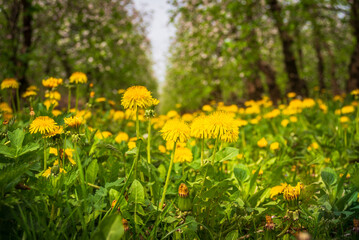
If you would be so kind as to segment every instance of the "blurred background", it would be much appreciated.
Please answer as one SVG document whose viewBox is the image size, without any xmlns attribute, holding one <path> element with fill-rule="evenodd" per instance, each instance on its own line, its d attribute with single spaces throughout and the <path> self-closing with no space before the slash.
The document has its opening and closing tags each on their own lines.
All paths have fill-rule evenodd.
<svg viewBox="0 0 359 240">
<path fill-rule="evenodd" d="M 161 109 L 165 112 L 177 105 L 183 111 L 191 111 L 213 100 L 239 104 L 248 99 L 258 99 L 266 94 L 275 103 L 289 92 L 294 92 L 304 97 L 327 93 L 335 95 L 349 92 L 359 87 L 359 0 L 172 0 L 4 0 L 0 0 L 0 78 L 16 77 L 21 83 L 21 91 L 31 84 L 41 84 L 41 80 L 51 76 L 66 79 L 75 71 L 81 71 L 87 74 L 90 82 L 94 83 L 96 94 L 110 98 L 119 90 L 134 85 L 146 85 L 161 101 Z"/>
</svg>

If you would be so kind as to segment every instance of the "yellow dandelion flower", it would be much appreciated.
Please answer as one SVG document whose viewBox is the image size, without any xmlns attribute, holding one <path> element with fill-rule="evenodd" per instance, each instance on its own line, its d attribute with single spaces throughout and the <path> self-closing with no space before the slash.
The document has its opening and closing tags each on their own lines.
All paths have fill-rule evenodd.
<svg viewBox="0 0 359 240">
<path fill-rule="evenodd" d="M 87 83 L 87 77 L 85 73 L 81 72 L 75 72 L 70 76 L 69 81 L 71 83 L 79 84 Z"/>
<path fill-rule="evenodd" d="M 50 147 L 49 154 L 52 154 L 56 156 L 58 155 L 58 152 L 56 148 L 54 148 Z"/>
<path fill-rule="evenodd" d="M 187 162 L 191 162 L 193 158 L 193 154 L 192 154 L 191 150 L 185 147 L 177 147 L 175 153 L 174 159 L 174 163 L 180 163 Z"/>
<path fill-rule="evenodd" d="M 42 137 L 46 138 L 55 137 L 53 136 L 59 135 L 63 133 L 63 127 L 61 126 L 57 126 L 54 130 L 48 133 L 44 134 L 44 136 Z"/>
<path fill-rule="evenodd" d="M 356 89 L 351 91 L 351 95 L 355 95 L 355 96 L 359 95 L 359 89 Z"/>
<path fill-rule="evenodd" d="M 167 115 L 168 118 L 175 118 L 179 116 L 180 115 L 176 112 L 178 111 L 172 110 L 168 112 Z"/>
<path fill-rule="evenodd" d="M 72 165 L 76 165 L 76 163 L 73 157 L 73 154 L 75 150 L 70 148 L 66 148 L 68 149 L 65 149 L 65 154 L 67 157 L 69 161 Z"/>
<path fill-rule="evenodd" d="M 270 144 L 270 150 L 273 150 L 274 151 L 279 149 L 279 143 L 278 142 L 274 142 Z"/>
<path fill-rule="evenodd" d="M 81 117 L 75 116 L 71 116 L 73 117 L 64 118 L 64 121 L 66 125 L 73 128 L 77 128 L 81 126 L 84 122 L 83 118 Z"/>
<path fill-rule="evenodd" d="M 284 190 L 283 193 L 284 198 L 288 201 L 296 200 L 299 196 L 302 189 L 303 189 L 303 185 L 300 183 L 299 183 L 295 186 L 288 185 Z"/>
<path fill-rule="evenodd" d="M 42 82 L 43 86 L 49 88 L 53 88 L 57 87 L 63 83 L 63 79 L 59 78 L 55 78 L 51 77 L 45 80 L 42 80 Z"/>
<path fill-rule="evenodd" d="M 128 88 L 124 94 L 122 98 L 121 104 L 122 104 L 125 109 L 137 110 L 135 109 L 140 108 L 141 108 L 145 109 L 153 105 L 153 99 L 151 95 L 151 92 L 147 90 L 147 88 L 143 86 L 133 86 L 129 88 Z"/>
<path fill-rule="evenodd" d="M 106 98 L 102 97 L 98 98 L 94 101 L 98 103 L 99 103 L 107 101 L 106 100 Z"/>
<path fill-rule="evenodd" d="M 117 92 L 119 93 L 117 94 L 122 94 L 127 90 L 123 89 L 119 89 Z"/>
<path fill-rule="evenodd" d="M 257 143 L 257 145 L 261 148 L 263 148 L 267 146 L 268 145 L 267 141 L 263 136 Z"/>
<path fill-rule="evenodd" d="M 3 80 L 1 84 L 1 89 L 9 89 L 7 88 L 17 89 L 19 88 L 19 84 L 16 79 L 12 78 L 7 78 Z"/>
<path fill-rule="evenodd" d="M 120 132 L 116 137 L 115 140 L 117 143 L 126 142 L 130 139 L 129 138 L 128 134 L 124 132 Z"/>
<path fill-rule="evenodd" d="M 341 116 L 343 117 L 340 117 L 340 123 L 346 123 L 350 121 L 349 117 L 345 116 Z"/>
<path fill-rule="evenodd" d="M 47 134 L 57 129 L 57 123 L 51 118 L 47 116 L 38 116 L 30 125 L 29 131 L 32 135 L 33 134 L 40 132 L 42 134 Z"/>
<path fill-rule="evenodd" d="M 11 107 L 10 108 L 9 104 L 5 102 L 1 102 L 0 105 L 0 111 L 6 113 L 12 113 L 13 111 Z"/>
<path fill-rule="evenodd" d="M 298 120 L 299 119 L 295 116 L 292 116 L 289 118 L 291 122 L 297 122 Z"/>
<path fill-rule="evenodd" d="M 225 112 L 219 111 L 213 113 L 209 116 L 207 124 L 209 129 L 210 137 L 214 139 L 218 138 L 223 141 L 228 142 L 235 142 L 237 141 L 239 132 L 238 127 L 237 121 L 235 120 L 231 114 Z"/>
<path fill-rule="evenodd" d="M 170 119 L 172 120 L 168 120 L 160 132 L 162 132 L 162 136 L 166 141 L 179 142 L 185 142 L 189 139 L 191 130 L 185 122 L 181 120 L 175 119 Z"/>
<path fill-rule="evenodd" d="M 29 90 L 25 91 L 22 95 L 22 98 L 28 98 L 33 97 L 37 95 L 37 92 L 33 91 L 30 91 Z"/>
<path fill-rule="evenodd" d="M 350 105 L 346 105 L 348 106 L 344 106 L 341 110 L 341 113 L 344 114 L 348 114 L 354 112 L 355 110 L 354 106 Z"/>
<path fill-rule="evenodd" d="M 52 91 L 45 93 L 45 98 L 52 99 L 59 101 L 61 98 L 61 94 L 57 91 Z"/>
<path fill-rule="evenodd" d="M 182 115 L 182 120 L 184 120 L 186 122 L 191 122 L 193 119 L 193 115 L 188 113 Z"/>
<path fill-rule="evenodd" d="M 287 95 L 288 98 L 292 98 L 296 97 L 296 93 L 294 92 L 289 92 Z"/>
<path fill-rule="evenodd" d="M 159 145 L 158 150 L 162 153 L 166 153 L 166 147 L 162 145 Z"/>
<path fill-rule="evenodd" d="M 203 111 L 208 112 L 212 112 L 213 110 L 213 108 L 209 105 L 204 105 L 202 108 Z"/>
<path fill-rule="evenodd" d="M 98 131 L 95 135 L 98 139 L 105 139 L 113 135 L 112 134 L 112 133 L 108 131 L 104 131 L 102 132 Z"/>
<path fill-rule="evenodd" d="M 130 150 L 136 147 L 136 142 L 134 142 L 130 141 L 129 143 L 128 141 L 128 146 L 129 150 Z"/>
<path fill-rule="evenodd" d="M 289 120 L 288 119 L 284 119 L 281 121 L 281 125 L 284 127 L 285 127 L 289 124 Z"/>
<path fill-rule="evenodd" d="M 279 194 L 283 193 L 284 189 L 287 188 L 288 184 L 284 183 L 281 184 L 281 185 L 273 187 L 272 189 L 271 187 L 270 194 L 270 198 L 272 198 Z"/>
<path fill-rule="evenodd" d="M 193 137 L 202 139 L 203 138 L 207 139 L 211 137 L 210 132 L 210 126 L 208 122 L 209 118 L 208 116 L 200 116 L 196 118 L 195 118 L 192 123 L 191 126 L 191 136 Z"/>
<path fill-rule="evenodd" d="M 51 174 L 51 167 L 50 167 L 46 170 L 44 171 L 46 172 L 43 172 L 42 176 L 48 178 Z"/>
<path fill-rule="evenodd" d="M 30 86 L 25 90 L 28 91 L 33 91 L 38 92 L 39 90 L 37 86 L 32 85 Z"/>
<path fill-rule="evenodd" d="M 245 154 L 240 153 L 238 155 L 237 153 L 237 157 L 236 155 L 237 159 L 241 160 L 239 159 L 243 159 L 244 155 Z"/>
<path fill-rule="evenodd" d="M 53 111 L 52 109 L 52 112 L 53 116 L 57 117 L 58 116 L 62 114 L 63 113 L 59 110 L 54 109 Z"/>
<path fill-rule="evenodd" d="M 43 104 L 45 105 L 47 109 L 48 109 L 53 106 L 54 107 L 58 106 L 58 101 L 54 99 L 48 99 L 46 100 L 45 100 Z"/>
</svg>

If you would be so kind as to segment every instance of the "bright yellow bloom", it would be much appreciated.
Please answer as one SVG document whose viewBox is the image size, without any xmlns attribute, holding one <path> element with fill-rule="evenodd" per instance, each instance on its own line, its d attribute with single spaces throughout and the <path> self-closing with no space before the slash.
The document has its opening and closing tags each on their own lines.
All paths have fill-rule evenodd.
<svg viewBox="0 0 359 240">
<path fill-rule="evenodd" d="M 288 98 L 294 98 L 296 95 L 296 93 L 294 92 L 289 92 L 287 95 Z"/>
<path fill-rule="evenodd" d="M 52 154 L 56 156 L 58 155 L 58 152 L 56 148 L 54 148 L 50 147 L 49 154 Z"/>
<path fill-rule="evenodd" d="M 193 156 L 191 150 L 185 147 L 177 147 L 175 153 L 174 159 L 174 163 L 192 162 Z"/>
<path fill-rule="evenodd" d="M 28 91 L 35 91 L 36 92 L 40 90 L 37 88 L 37 86 L 32 85 L 30 86 L 25 90 Z"/>
<path fill-rule="evenodd" d="M 64 121 L 66 125 L 73 128 L 77 128 L 81 126 L 84 122 L 83 118 L 81 117 L 75 116 L 71 116 L 73 117 L 64 118 Z"/>
<path fill-rule="evenodd" d="M 270 112 L 264 115 L 263 118 L 268 119 L 274 118 L 278 116 L 279 114 L 280 116 L 280 111 L 279 109 L 275 109 Z"/>
<path fill-rule="evenodd" d="M 121 94 L 125 92 L 127 90 L 123 89 L 119 89 L 118 92 L 118 94 Z"/>
<path fill-rule="evenodd" d="M 263 148 L 267 146 L 268 144 L 265 138 L 263 136 L 257 143 L 257 145 L 261 148 Z"/>
<path fill-rule="evenodd" d="M 7 78 L 3 80 L 1 84 L 1 89 L 6 89 L 10 88 L 17 89 L 19 88 L 19 84 L 16 79 L 12 78 Z"/>
<path fill-rule="evenodd" d="M 125 113 L 122 111 L 115 111 L 113 115 L 113 119 L 114 121 L 121 120 L 125 118 Z"/>
<path fill-rule="evenodd" d="M 237 156 L 237 159 L 242 159 L 244 156 L 244 154 L 240 153 L 241 154 L 237 154 L 236 158 Z"/>
<path fill-rule="evenodd" d="M 213 108 L 209 105 L 204 105 L 202 108 L 203 111 L 208 112 L 212 112 L 213 110 Z"/>
<path fill-rule="evenodd" d="M 340 123 L 346 123 L 350 121 L 349 117 L 345 116 L 341 116 L 343 117 L 340 117 Z"/>
<path fill-rule="evenodd" d="M 305 98 L 302 103 L 302 107 L 305 108 L 310 108 L 314 106 L 316 105 L 314 104 L 316 104 L 314 100 L 310 98 Z"/>
<path fill-rule="evenodd" d="M 37 92 L 33 91 L 27 91 L 29 90 L 25 91 L 22 95 L 23 98 L 33 97 L 37 95 Z"/>
<path fill-rule="evenodd" d="M 295 186 L 288 185 L 284 190 L 283 193 L 284 198 L 288 201 L 295 200 L 299 197 L 300 193 L 303 188 L 303 186 L 302 184 L 298 182 L 299 183 Z"/>
<path fill-rule="evenodd" d="M 108 131 L 104 131 L 102 132 L 98 131 L 95 135 L 98 139 L 104 139 L 109 137 L 113 134 L 112 133 Z"/>
<path fill-rule="evenodd" d="M 292 116 L 289 118 L 291 122 L 297 122 L 298 120 L 296 116 Z"/>
<path fill-rule="evenodd" d="M 47 138 L 53 137 L 55 136 L 63 133 L 63 127 L 61 126 L 57 126 L 54 130 L 48 133 L 47 133 L 42 137 Z"/>
<path fill-rule="evenodd" d="M 70 148 L 66 148 L 68 149 L 65 149 L 65 153 L 68 158 L 68 159 L 72 165 L 76 165 L 76 163 L 73 157 L 73 154 L 75 150 Z"/>
<path fill-rule="evenodd" d="M 98 98 L 94 101 L 98 103 L 99 103 L 107 101 L 106 100 L 106 98 L 102 97 Z"/>
<path fill-rule="evenodd" d="M 77 84 L 82 83 L 86 83 L 87 81 L 87 77 L 85 73 L 79 72 L 75 72 L 70 76 L 69 81 L 70 83 L 74 83 Z"/>
<path fill-rule="evenodd" d="M 344 106 L 341 110 L 341 113 L 344 114 L 348 114 L 354 112 L 355 110 L 354 106 L 350 105 L 346 105 L 348 106 Z"/>
<path fill-rule="evenodd" d="M 289 124 L 289 120 L 288 119 L 284 119 L 281 121 L 281 125 L 284 127 L 285 127 Z"/>
<path fill-rule="evenodd" d="M 42 80 L 42 82 L 43 86 L 49 88 L 53 88 L 57 87 L 63 83 L 63 80 L 60 78 L 55 78 L 51 77 L 45 80 Z"/>
<path fill-rule="evenodd" d="M 236 142 L 238 138 L 239 131 L 238 128 L 238 124 L 236 120 L 234 119 L 232 114 L 220 111 L 219 111 L 212 113 L 208 118 L 208 122 L 207 120 L 206 125 L 208 125 L 209 133 L 209 137 L 214 139 L 218 138 L 223 141 L 228 142 Z"/>
<path fill-rule="evenodd" d="M 319 144 L 317 142 L 313 142 L 310 146 L 308 146 L 307 150 L 309 151 L 313 149 L 319 149 Z"/>
<path fill-rule="evenodd" d="M 351 91 L 351 95 L 355 95 L 355 96 L 359 95 L 359 89 L 356 89 Z"/>
<path fill-rule="evenodd" d="M 159 145 L 158 150 L 162 153 L 166 153 L 166 147 L 162 145 Z"/>
<path fill-rule="evenodd" d="M 274 150 L 278 150 L 279 148 L 279 143 L 278 142 L 274 142 L 270 144 L 270 149 L 274 151 Z"/>
<path fill-rule="evenodd" d="M 190 135 L 190 129 L 186 123 L 184 121 L 176 119 L 170 119 L 172 120 L 168 120 L 160 132 L 162 132 L 162 136 L 166 141 L 179 142 L 185 142 L 189 139 Z"/>
<path fill-rule="evenodd" d="M 122 104 L 125 109 L 137 110 L 135 109 L 140 108 L 141 108 L 145 109 L 152 106 L 154 101 L 151 95 L 151 92 L 147 90 L 147 88 L 143 86 L 132 86 L 127 89 L 122 98 L 121 104 Z"/>
<path fill-rule="evenodd" d="M 10 107 L 8 103 L 4 102 L 1 102 L 0 105 L 0 112 L 8 113 L 12 113 L 13 111 L 11 107 Z"/>
<path fill-rule="evenodd" d="M 128 141 L 128 146 L 129 150 L 130 150 L 136 147 L 136 142 L 134 142 L 130 141 L 129 143 Z"/>
<path fill-rule="evenodd" d="M 176 112 L 178 111 L 172 110 L 167 113 L 167 117 L 172 118 L 178 117 L 180 115 Z"/>
<path fill-rule="evenodd" d="M 115 141 L 118 143 L 120 143 L 124 141 L 125 142 L 127 142 L 129 138 L 128 134 L 124 132 L 121 132 L 116 136 Z"/>
<path fill-rule="evenodd" d="M 271 187 L 270 194 L 270 198 L 272 198 L 277 195 L 282 193 L 284 190 L 288 185 L 289 184 L 283 183 L 281 185 L 273 187 L 272 189 Z"/>
<path fill-rule="evenodd" d="M 57 117 L 58 116 L 62 114 L 63 113 L 59 110 L 54 109 L 53 111 L 52 109 L 52 112 L 53 116 Z"/>
<path fill-rule="evenodd" d="M 182 115 L 182 120 L 184 120 L 186 122 L 191 122 L 193 119 L 193 115 L 188 113 Z"/>
<path fill-rule="evenodd" d="M 61 94 L 57 91 L 52 91 L 45 93 L 45 98 L 52 99 L 59 101 L 61 98 Z"/>
<path fill-rule="evenodd" d="M 209 118 L 208 116 L 201 116 L 194 119 L 191 125 L 191 136 L 193 137 L 202 139 L 203 138 L 207 139 L 211 137 L 210 132 L 210 126 L 208 122 Z"/>
<path fill-rule="evenodd" d="M 57 123 L 51 118 L 47 116 L 38 116 L 30 125 L 29 132 L 32 134 L 40 132 L 42 134 L 47 134 L 57 129 Z"/>
<path fill-rule="evenodd" d="M 48 109 L 53 106 L 54 107 L 58 106 L 58 101 L 54 99 L 46 99 L 43 104 L 45 105 L 47 109 Z"/>
</svg>

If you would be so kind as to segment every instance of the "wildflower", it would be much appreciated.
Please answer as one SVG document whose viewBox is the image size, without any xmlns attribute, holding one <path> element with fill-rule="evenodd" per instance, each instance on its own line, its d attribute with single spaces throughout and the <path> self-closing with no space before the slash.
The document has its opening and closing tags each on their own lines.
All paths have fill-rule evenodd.
<svg viewBox="0 0 359 240">
<path fill-rule="evenodd" d="M 97 132 L 95 136 L 99 139 L 105 139 L 111 136 L 112 134 L 111 132 L 107 131 L 99 132 L 101 131 Z"/>
<path fill-rule="evenodd" d="M 191 136 L 197 138 L 203 138 L 207 139 L 210 138 L 210 126 L 208 122 L 208 117 L 206 116 L 201 116 L 194 119 L 191 125 Z"/>
<path fill-rule="evenodd" d="M 279 114 L 280 116 L 280 111 L 279 109 L 276 109 L 272 110 L 272 111 L 268 113 L 263 116 L 265 119 L 271 119 L 277 117 Z"/>
<path fill-rule="evenodd" d="M 162 136 L 166 141 L 179 142 L 185 142 L 189 139 L 190 135 L 190 129 L 186 123 L 184 121 L 176 119 L 171 119 L 173 120 L 168 120 L 160 132 L 162 132 Z"/>
<path fill-rule="evenodd" d="M 238 158 L 236 159 L 240 159 L 239 160 L 243 158 L 245 156 L 241 153 L 239 155 L 238 153 L 236 157 Z"/>
<path fill-rule="evenodd" d="M 162 145 L 159 145 L 158 150 L 162 153 L 166 153 L 166 147 Z"/>
<path fill-rule="evenodd" d="M 65 149 L 65 154 L 72 165 L 76 165 L 76 163 L 74 159 L 73 154 L 75 150 L 70 148 L 66 148 L 68 149 Z"/>
<path fill-rule="evenodd" d="M 37 92 L 33 91 L 27 91 L 29 90 L 25 91 L 22 95 L 23 98 L 27 98 L 36 96 L 37 94 Z"/>
<path fill-rule="evenodd" d="M 7 88 L 17 89 L 19 88 L 19 84 L 16 79 L 12 78 L 7 78 L 3 80 L 1 84 L 1 89 L 9 89 Z"/>
<path fill-rule="evenodd" d="M 42 80 L 42 83 L 44 87 L 51 88 L 55 88 L 62 84 L 63 82 L 64 81 L 60 78 L 55 78 L 51 77 L 45 80 Z"/>
<path fill-rule="evenodd" d="M 292 116 L 289 118 L 291 122 L 297 122 L 298 120 L 296 116 Z"/>
<path fill-rule="evenodd" d="M 289 124 L 289 120 L 288 119 L 284 119 L 281 121 L 281 125 L 284 127 L 285 127 Z"/>
<path fill-rule="evenodd" d="M 36 86 L 32 85 L 30 86 L 25 90 L 28 91 L 33 91 L 38 92 L 39 90 Z"/>
<path fill-rule="evenodd" d="M 176 112 L 178 111 L 172 110 L 167 113 L 167 117 L 172 118 L 178 117 L 180 115 Z"/>
<path fill-rule="evenodd" d="M 178 193 L 180 197 L 188 197 L 189 195 L 189 191 L 187 186 L 185 185 L 187 184 L 181 183 L 178 190 Z"/>
<path fill-rule="evenodd" d="M 52 99 L 59 101 L 61 98 L 61 94 L 57 91 L 52 91 L 45 93 L 45 98 Z"/>
<path fill-rule="evenodd" d="M 40 132 L 42 134 L 48 134 L 51 132 L 55 131 L 57 128 L 58 127 L 56 122 L 51 118 L 47 116 L 38 116 L 30 125 L 29 132 L 32 134 Z"/>
<path fill-rule="evenodd" d="M 288 98 L 294 98 L 296 95 L 296 93 L 294 92 L 289 92 L 287 95 Z"/>
<path fill-rule="evenodd" d="M 208 112 L 212 112 L 213 110 L 213 108 L 209 105 L 204 105 L 202 108 L 203 111 Z"/>
<path fill-rule="evenodd" d="M 192 114 L 187 113 L 183 115 L 182 116 L 182 120 L 184 120 L 186 122 L 190 122 L 194 119 L 193 118 Z"/>
<path fill-rule="evenodd" d="M 218 111 L 213 113 L 208 117 L 208 122 L 207 122 L 209 130 L 210 135 L 210 139 L 211 138 L 215 139 L 218 138 L 223 141 L 228 142 L 235 142 L 237 141 L 239 132 L 237 123 L 233 118 L 231 114 L 222 111 Z"/>
<path fill-rule="evenodd" d="M 128 134 L 124 132 L 121 132 L 116 136 L 115 141 L 118 143 L 120 143 L 124 141 L 125 142 L 127 142 L 129 138 Z"/>
<path fill-rule="evenodd" d="M 71 116 L 73 117 L 64 118 L 64 121 L 66 125 L 73 128 L 77 128 L 81 126 L 84 122 L 84 121 L 82 117 L 75 116 Z"/>
<path fill-rule="evenodd" d="M 299 197 L 301 190 L 302 188 L 303 190 L 303 186 L 302 184 L 298 182 L 298 184 L 294 187 L 290 185 L 289 185 L 284 189 L 283 194 L 284 198 L 288 201 L 297 199 Z"/>
<path fill-rule="evenodd" d="M 259 176 L 263 175 L 263 170 L 259 170 L 258 175 Z M 257 170 L 252 170 L 252 174 L 254 174 L 256 171 Z"/>
<path fill-rule="evenodd" d="M 56 117 L 62 114 L 63 113 L 59 110 L 55 109 L 53 110 L 52 111 L 52 115 Z"/>
<path fill-rule="evenodd" d="M 79 72 L 75 72 L 70 76 L 69 81 L 71 83 L 79 84 L 86 83 L 87 81 L 87 77 L 85 73 Z"/>
<path fill-rule="evenodd" d="M 106 98 L 102 97 L 98 98 L 94 101 L 97 103 L 105 102 L 106 100 Z"/>
<path fill-rule="evenodd" d="M 310 108 L 314 106 L 316 105 L 314 104 L 316 104 L 314 100 L 310 98 L 305 98 L 302 103 L 302 107 L 305 108 Z"/>
<path fill-rule="evenodd" d="M 354 112 L 355 110 L 354 106 L 350 105 L 346 105 L 348 106 L 344 106 L 341 110 L 341 113 L 344 114 L 348 114 Z"/>
<path fill-rule="evenodd" d="M 273 150 L 274 151 L 279 149 L 279 143 L 278 142 L 274 142 L 270 144 L 270 150 Z"/>
<path fill-rule="evenodd" d="M 128 146 L 129 150 L 130 150 L 136 147 L 136 142 L 130 141 L 129 143 L 128 141 Z"/>
<path fill-rule="evenodd" d="M 46 107 L 48 109 L 53 106 L 54 107 L 58 106 L 58 101 L 54 99 L 48 99 L 44 101 L 44 104 Z"/>
<path fill-rule="evenodd" d="M 123 89 L 119 89 L 117 92 L 119 93 L 117 94 L 122 94 L 127 90 Z"/>
<path fill-rule="evenodd" d="M 319 149 L 319 144 L 317 142 L 313 142 L 310 146 L 308 146 L 307 150 L 309 151 L 313 149 L 316 149 L 314 150 Z"/>
<path fill-rule="evenodd" d="M 265 138 L 263 136 L 257 143 L 257 145 L 261 148 L 263 148 L 267 146 L 268 144 Z"/>
<path fill-rule="evenodd" d="M 56 156 L 58 155 L 58 152 L 56 148 L 54 148 L 50 147 L 49 152 L 49 154 L 52 154 Z"/>
<path fill-rule="evenodd" d="M 281 194 L 288 185 L 289 184 L 283 183 L 280 185 L 276 186 L 272 188 L 271 187 L 270 194 L 270 198 L 272 198 L 279 194 Z"/>
<path fill-rule="evenodd" d="M 346 123 L 350 121 L 349 117 L 345 116 L 341 116 L 343 117 L 340 117 L 340 123 Z"/>
<path fill-rule="evenodd" d="M 351 95 L 357 96 L 358 94 L 359 96 L 359 89 L 356 89 L 351 91 Z"/>
<path fill-rule="evenodd" d="M 275 225 L 272 220 L 272 217 L 267 215 L 265 216 L 266 220 L 266 223 L 265 228 L 268 230 L 273 230 L 275 226 Z"/>
<path fill-rule="evenodd" d="M 191 210 L 192 206 L 192 203 L 190 198 L 189 197 L 189 191 L 187 185 L 183 183 L 181 183 L 178 189 L 179 198 L 178 199 L 178 208 L 182 211 L 187 211 Z"/>
<path fill-rule="evenodd" d="M 147 90 L 147 88 L 143 86 L 133 86 L 129 88 L 128 88 L 124 94 L 122 98 L 121 104 L 122 104 L 125 109 L 129 109 L 134 110 L 138 108 L 142 108 L 145 109 L 153 105 L 153 99 L 151 95 L 151 92 Z"/>
<path fill-rule="evenodd" d="M 56 128 L 52 131 L 50 132 L 45 134 L 44 137 L 47 138 L 53 137 L 57 135 L 59 135 L 63 133 L 63 127 L 61 126 L 56 126 Z"/>
<path fill-rule="evenodd" d="M 177 147 L 175 153 L 174 159 L 174 163 L 192 162 L 193 156 L 191 150 L 185 147 Z"/>
</svg>

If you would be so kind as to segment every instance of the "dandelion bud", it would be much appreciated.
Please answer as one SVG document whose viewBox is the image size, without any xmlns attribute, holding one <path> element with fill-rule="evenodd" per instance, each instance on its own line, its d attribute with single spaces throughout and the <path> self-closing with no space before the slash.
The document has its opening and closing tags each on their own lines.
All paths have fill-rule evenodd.
<svg viewBox="0 0 359 240">
<path fill-rule="evenodd" d="M 183 182 L 179 187 L 178 192 L 179 196 L 178 203 L 178 208 L 182 211 L 187 211 L 191 210 L 192 206 L 192 203 L 190 198 L 189 197 L 189 191 L 187 187 Z"/>
<path fill-rule="evenodd" d="M 125 231 L 128 231 L 129 229 L 128 221 L 124 218 L 123 217 L 122 222 L 123 226 Z"/>
<path fill-rule="evenodd" d="M 30 116 L 33 117 L 35 116 L 35 113 L 32 107 L 30 110 Z"/>
<path fill-rule="evenodd" d="M 145 117 L 148 118 L 152 118 L 156 116 L 154 115 L 156 115 L 154 110 L 152 109 L 147 109 L 145 112 Z"/>
<path fill-rule="evenodd" d="M 272 220 L 272 217 L 267 215 L 266 216 L 266 223 L 265 228 L 268 230 L 273 230 L 275 226 L 275 225 Z"/>
</svg>

